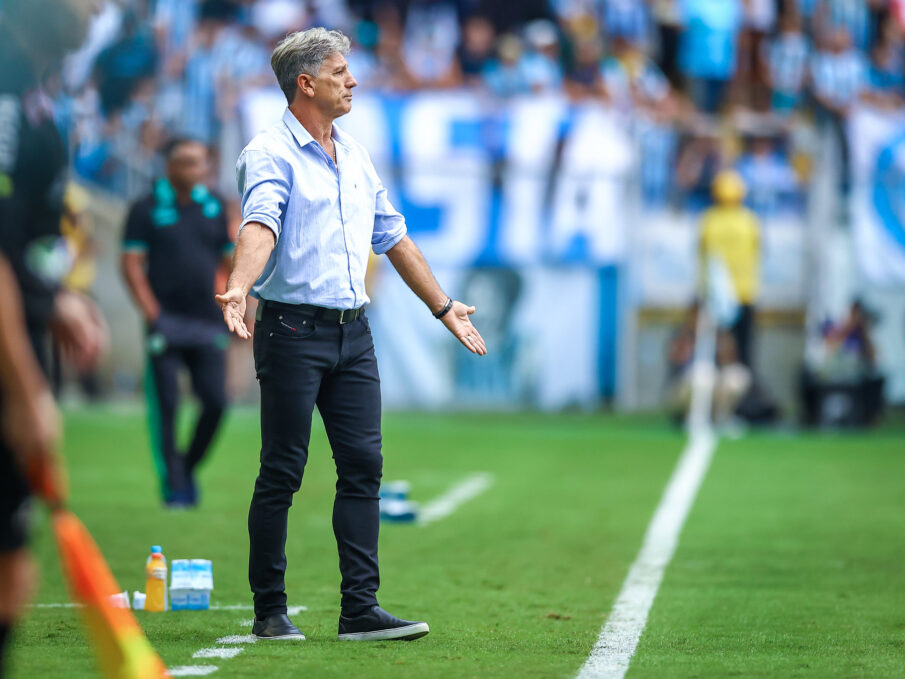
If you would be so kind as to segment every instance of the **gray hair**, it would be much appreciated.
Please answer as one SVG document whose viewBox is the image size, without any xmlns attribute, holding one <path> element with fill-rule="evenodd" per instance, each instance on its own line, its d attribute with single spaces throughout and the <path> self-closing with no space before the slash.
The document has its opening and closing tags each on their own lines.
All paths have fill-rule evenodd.
<svg viewBox="0 0 905 679">
<path fill-rule="evenodd" d="M 317 77 L 324 60 L 336 53 L 347 55 L 350 50 L 350 39 L 339 31 L 316 27 L 307 30 L 291 33 L 278 43 L 271 56 L 271 65 L 280 86 L 290 105 L 294 98 L 297 87 L 297 78 L 302 73 Z"/>
</svg>

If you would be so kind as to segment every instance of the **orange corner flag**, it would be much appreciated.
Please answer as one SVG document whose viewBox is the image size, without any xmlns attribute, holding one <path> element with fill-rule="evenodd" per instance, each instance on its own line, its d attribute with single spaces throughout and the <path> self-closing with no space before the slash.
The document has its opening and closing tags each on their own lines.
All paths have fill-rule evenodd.
<svg viewBox="0 0 905 679">
<path fill-rule="evenodd" d="M 110 598 L 120 590 L 105 560 L 90 534 L 80 520 L 69 510 L 58 508 L 53 511 L 52 520 L 64 571 L 68 580 L 72 597 L 75 601 L 83 604 L 82 614 L 93 641 L 103 674 L 110 679 L 158 679 L 169 676 L 162 661 L 152 647 L 129 609 L 116 606 Z"/>
</svg>

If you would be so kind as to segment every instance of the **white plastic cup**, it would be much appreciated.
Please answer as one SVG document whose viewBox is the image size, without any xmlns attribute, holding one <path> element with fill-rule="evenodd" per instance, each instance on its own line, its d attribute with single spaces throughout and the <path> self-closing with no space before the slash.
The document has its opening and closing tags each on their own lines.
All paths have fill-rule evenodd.
<svg viewBox="0 0 905 679">
<path fill-rule="evenodd" d="M 145 610 L 145 605 L 146 597 L 145 593 L 138 591 L 133 591 L 133 610 Z"/>
<path fill-rule="evenodd" d="M 111 602 L 115 607 L 120 608 L 128 609 L 130 607 L 129 600 L 129 595 L 127 591 L 124 591 L 119 593 L 112 595 L 111 594 L 109 598 Z"/>
</svg>

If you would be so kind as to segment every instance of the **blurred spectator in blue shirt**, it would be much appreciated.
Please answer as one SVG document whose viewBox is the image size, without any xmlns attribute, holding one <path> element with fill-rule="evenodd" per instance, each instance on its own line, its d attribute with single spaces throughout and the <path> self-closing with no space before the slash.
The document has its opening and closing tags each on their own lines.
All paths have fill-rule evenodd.
<svg viewBox="0 0 905 679">
<path fill-rule="evenodd" d="M 680 43 L 679 61 L 681 70 L 688 80 L 689 95 L 698 109 L 711 113 L 715 112 L 723 102 L 726 86 L 736 72 L 738 34 L 743 17 L 741 0 L 681 0 L 680 4 L 683 27 Z"/>
<path fill-rule="evenodd" d="M 684 209 L 696 212 L 710 207 L 712 201 L 711 197 L 712 185 L 717 176 L 725 166 L 720 140 L 714 131 L 701 130 L 699 135 L 693 134 L 684 142 L 676 164 L 676 176 L 675 181 Z"/>
<path fill-rule="evenodd" d="M 807 80 L 810 55 L 810 44 L 801 29 L 801 20 L 797 13 L 793 11 L 785 14 L 781 19 L 779 34 L 768 43 L 764 43 L 761 56 L 768 84 L 771 89 L 771 98 L 772 110 L 781 114 L 786 114 L 795 110 L 801 102 Z"/>
<path fill-rule="evenodd" d="M 847 116 L 852 105 L 857 102 L 865 86 L 867 74 L 867 68 L 863 54 L 852 47 L 851 36 L 846 28 L 838 27 L 826 38 L 821 49 L 813 55 L 811 66 L 811 72 L 814 94 L 822 109 L 834 115 Z"/>
<path fill-rule="evenodd" d="M 746 205 L 762 219 L 774 217 L 784 210 L 795 206 L 798 195 L 798 179 L 786 156 L 777 146 L 772 136 L 755 136 L 751 141 L 748 149 L 740 158 L 737 164 L 737 170 L 747 186 Z"/>
<path fill-rule="evenodd" d="M 498 57 L 490 61 L 485 67 L 483 75 L 483 80 L 489 91 L 497 97 L 507 98 L 531 92 L 531 84 L 528 79 L 524 61 L 522 60 L 523 52 L 522 42 L 513 34 L 505 34 L 498 40 Z"/>
<path fill-rule="evenodd" d="M 162 58 L 165 73 L 175 73 L 180 71 L 190 41 L 197 24 L 199 12 L 199 0 L 155 0 L 152 16 L 152 24 Z"/>
<path fill-rule="evenodd" d="M 610 101 L 618 108 L 650 110 L 668 105 L 670 90 L 669 82 L 657 66 L 638 45 L 621 36 L 612 38 L 612 55 L 605 59 L 602 68 L 603 83 Z"/>
<path fill-rule="evenodd" d="M 863 51 L 868 49 L 871 39 L 871 19 L 867 4 L 868 0 L 820 0 L 815 13 L 815 30 L 820 37 L 832 34 L 841 28 L 847 30 L 855 47 Z"/>
<path fill-rule="evenodd" d="M 524 32 L 526 47 L 526 51 L 522 58 L 524 72 L 533 92 L 546 92 L 557 90 L 562 86 L 563 74 L 560 58 L 559 34 L 554 24 L 547 20 L 540 19 L 532 22 L 527 25 Z"/>
<path fill-rule="evenodd" d="M 602 67 L 604 87 L 612 105 L 624 112 L 631 114 L 640 148 L 640 177 L 642 198 L 646 207 L 661 207 L 666 203 L 671 192 L 676 143 L 676 134 L 670 124 L 676 112 L 676 105 L 673 99 L 669 82 L 654 61 L 650 59 L 638 44 L 620 36 L 612 39 L 612 55 L 605 60 Z"/>
<path fill-rule="evenodd" d="M 157 51 L 150 32 L 140 21 L 134 10 L 129 10 L 124 14 L 120 38 L 99 54 L 95 66 L 95 75 L 100 95 L 102 109 L 105 115 L 109 116 L 126 106 L 131 96 L 143 81 L 151 78 L 155 75 L 158 61 Z"/>
<path fill-rule="evenodd" d="M 623 38 L 634 43 L 646 43 L 651 36 L 652 30 L 650 11 L 646 4 L 637 0 L 602 0 L 602 23 L 605 34 L 611 39 L 618 37 Z"/>
<path fill-rule="evenodd" d="M 903 90 L 905 90 L 905 60 L 899 38 L 890 30 L 884 30 L 881 38 L 871 51 L 868 73 L 868 89 L 865 98 L 876 106 L 893 109 L 902 107 L 905 103 L 903 99 Z"/>
<path fill-rule="evenodd" d="M 816 10 L 819 0 L 796 0 L 798 12 L 806 22 L 810 22 Z M 788 14 L 788 9 L 786 11 Z"/>
</svg>

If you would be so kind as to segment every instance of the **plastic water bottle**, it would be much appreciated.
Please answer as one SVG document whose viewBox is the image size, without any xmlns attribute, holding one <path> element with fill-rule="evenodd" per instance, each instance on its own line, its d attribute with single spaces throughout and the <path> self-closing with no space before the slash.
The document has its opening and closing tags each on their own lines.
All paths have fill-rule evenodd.
<svg viewBox="0 0 905 679">
<path fill-rule="evenodd" d="M 168 602 L 167 589 L 167 565 L 160 546 L 153 546 L 146 564 L 145 611 L 166 611 Z"/>
</svg>

